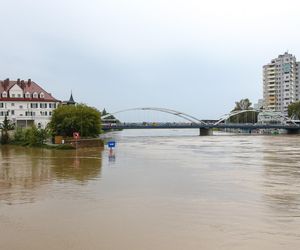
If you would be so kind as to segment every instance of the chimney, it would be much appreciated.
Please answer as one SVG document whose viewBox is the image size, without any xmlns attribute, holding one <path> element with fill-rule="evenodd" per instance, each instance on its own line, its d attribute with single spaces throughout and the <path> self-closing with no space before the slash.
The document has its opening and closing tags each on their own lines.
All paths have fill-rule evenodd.
<svg viewBox="0 0 300 250">
<path fill-rule="evenodd" d="M 20 85 L 20 78 L 17 79 L 17 84 Z"/>
<path fill-rule="evenodd" d="M 28 79 L 28 84 L 30 87 L 31 81 L 31 79 Z"/>
<path fill-rule="evenodd" d="M 9 85 L 9 78 L 8 78 L 4 80 L 4 85 L 3 83 L 4 86 L 5 91 Z"/>
</svg>

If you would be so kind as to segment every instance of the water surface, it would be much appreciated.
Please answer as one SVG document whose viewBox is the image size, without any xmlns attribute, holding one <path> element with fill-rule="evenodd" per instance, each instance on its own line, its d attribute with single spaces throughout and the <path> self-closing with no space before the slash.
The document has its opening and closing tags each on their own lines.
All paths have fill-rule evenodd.
<svg viewBox="0 0 300 250">
<path fill-rule="evenodd" d="M 300 136 L 280 136 L 244 135 L 234 136 L 222 135 L 199 137 L 197 130 L 134 130 L 111 133 L 105 136 L 117 140 L 117 147 L 111 156 L 108 149 L 87 149 L 75 151 L 59 151 L 8 146 L 0 148 L 0 249 L 10 250 L 25 249 L 159 249 L 299 249 L 300 242 Z"/>
</svg>

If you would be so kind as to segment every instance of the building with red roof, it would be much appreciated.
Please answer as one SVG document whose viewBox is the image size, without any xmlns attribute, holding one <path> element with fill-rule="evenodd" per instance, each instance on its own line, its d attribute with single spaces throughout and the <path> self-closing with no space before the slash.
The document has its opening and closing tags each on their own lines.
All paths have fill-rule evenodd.
<svg viewBox="0 0 300 250">
<path fill-rule="evenodd" d="M 58 105 L 61 102 L 55 98 L 49 93 L 36 83 L 29 79 L 27 81 L 21 80 L 12 81 L 8 79 L 1 81 L 0 79 L 0 122 L 3 122 L 5 116 L 14 123 L 18 127 L 26 127 L 31 126 L 34 124 L 39 128 L 45 128 L 49 122 L 53 111 Z"/>
</svg>

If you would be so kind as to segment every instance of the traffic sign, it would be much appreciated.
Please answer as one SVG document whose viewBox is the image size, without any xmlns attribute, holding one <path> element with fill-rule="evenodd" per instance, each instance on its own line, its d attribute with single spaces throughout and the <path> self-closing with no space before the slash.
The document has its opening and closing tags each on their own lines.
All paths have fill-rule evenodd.
<svg viewBox="0 0 300 250">
<path fill-rule="evenodd" d="M 73 134 L 73 138 L 76 140 L 80 138 L 80 136 L 79 132 L 74 132 Z"/>
<path fill-rule="evenodd" d="M 114 148 L 116 146 L 116 142 L 114 141 L 109 141 L 107 144 L 109 148 Z"/>
</svg>

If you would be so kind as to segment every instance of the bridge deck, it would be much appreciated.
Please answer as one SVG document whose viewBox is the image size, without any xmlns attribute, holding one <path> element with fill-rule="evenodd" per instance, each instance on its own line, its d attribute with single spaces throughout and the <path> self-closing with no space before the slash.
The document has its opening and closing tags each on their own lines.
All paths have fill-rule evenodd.
<svg viewBox="0 0 300 250">
<path fill-rule="evenodd" d="M 199 129 L 203 128 L 208 129 L 218 128 L 223 129 L 227 128 L 230 129 L 243 129 L 247 130 L 264 129 L 277 129 L 296 130 L 300 130 L 300 125 L 288 124 L 223 124 L 225 123 L 217 124 L 195 124 L 197 123 L 187 124 L 168 123 L 164 124 L 152 124 L 154 125 L 149 124 L 143 125 L 145 124 L 131 123 L 122 123 L 124 124 L 108 125 L 103 125 L 103 130 L 120 129 L 190 129 L 195 128 Z"/>
</svg>

